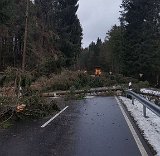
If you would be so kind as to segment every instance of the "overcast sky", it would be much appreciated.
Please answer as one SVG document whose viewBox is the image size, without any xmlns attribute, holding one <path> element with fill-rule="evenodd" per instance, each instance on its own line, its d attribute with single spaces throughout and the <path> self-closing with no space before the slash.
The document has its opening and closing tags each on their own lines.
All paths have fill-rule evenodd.
<svg viewBox="0 0 160 156">
<path fill-rule="evenodd" d="M 87 47 L 92 41 L 96 41 L 99 36 L 103 41 L 105 37 L 108 30 L 110 30 L 113 25 L 118 24 L 119 24 L 119 22 L 118 18 L 120 17 L 120 12 L 119 14 L 120 9 L 120 5 L 122 1 L 123 0 L 79 0 L 79 5 L 78 16 L 80 20 L 83 30 L 83 47 Z"/>
</svg>

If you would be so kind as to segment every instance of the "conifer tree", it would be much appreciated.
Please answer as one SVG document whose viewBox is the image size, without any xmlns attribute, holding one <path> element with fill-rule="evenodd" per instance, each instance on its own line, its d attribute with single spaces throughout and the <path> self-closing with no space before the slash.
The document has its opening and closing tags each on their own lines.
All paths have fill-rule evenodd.
<svg viewBox="0 0 160 156">
<path fill-rule="evenodd" d="M 156 66 L 160 66 L 157 62 L 157 58 L 158 59 L 160 60 L 160 50 L 159 46 L 160 42 L 160 9 L 160 1 L 158 0 L 123 0 L 122 5 L 123 10 L 122 13 L 122 20 L 126 30 L 125 37 L 125 55 L 124 59 L 125 67 L 125 73 L 129 75 L 139 76 L 138 75 L 139 73 L 143 73 L 146 77 L 146 79 L 153 76 L 160 72 L 159 68 L 153 68 Z"/>
<path fill-rule="evenodd" d="M 58 0 L 56 1 L 55 2 L 55 16 L 57 16 L 53 19 L 55 19 L 55 28 L 59 36 L 59 38 L 57 42 L 57 44 L 59 48 L 62 52 L 66 58 L 66 66 L 69 66 L 75 63 L 78 55 L 79 55 L 81 49 L 82 31 L 81 25 L 76 13 L 78 9 L 79 5 L 78 4 L 78 0 Z"/>
</svg>

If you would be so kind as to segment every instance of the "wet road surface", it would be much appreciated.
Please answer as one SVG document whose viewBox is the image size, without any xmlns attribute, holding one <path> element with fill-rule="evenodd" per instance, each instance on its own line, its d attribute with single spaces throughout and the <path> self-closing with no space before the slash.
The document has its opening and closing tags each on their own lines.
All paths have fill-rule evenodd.
<svg viewBox="0 0 160 156">
<path fill-rule="evenodd" d="M 0 156 L 141 156 L 140 152 L 132 135 L 125 120 L 119 107 L 114 97 L 95 97 L 95 98 L 76 101 L 71 102 L 68 104 L 69 108 L 54 120 L 50 124 L 44 128 L 41 128 L 41 125 L 48 120 L 47 118 L 40 121 L 36 121 L 28 123 L 19 123 L 14 126 L 10 129 L 0 132 Z"/>
</svg>

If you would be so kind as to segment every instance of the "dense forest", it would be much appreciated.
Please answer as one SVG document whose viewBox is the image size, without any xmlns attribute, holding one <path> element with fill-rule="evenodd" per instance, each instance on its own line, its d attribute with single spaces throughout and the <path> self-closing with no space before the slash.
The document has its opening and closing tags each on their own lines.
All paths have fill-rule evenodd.
<svg viewBox="0 0 160 156">
<path fill-rule="evenodd" d="M 25 65 L 27 70 L 32 70 L 34 69 L 41 70 L 52 73 L 58 70 L 62 67 L 69 67 L 73 66 L 76 62 L 81 49 L 82 29 L 78 18 L 76 13 L 78 8 L 78 0 L 37 0 L 33 1 L 25 0 L 1 0 L 0 3 L 0 70 L 4 70 L 8 66 L 19 68 L 21 68 L 22 64 L 22 60 L 24 47 L 24 37 L 26 21 L 26 15 L 28 20 L 27 27 L 26 59 Z M 27 10 L 27 5 L 28 7 L 28 13 Z"/>
<path fill-rule="evenodd" d="M 0 68 L 1 72 L 9 66 L 17 68 L 21 68 L 22 64 L 23 54 L 25 46 L 25 38 L 26 16 L 28 20 L 27 27 L 26 58 L 26 62 L 25 63 L 26 70 L 36 70 L 39 72 L 47 74 L 56 73 L 62 70 L 60 68 L 81 69 L 93 71 L 96 66 L 101 67 L 103 71 L 121 74 L 144 80 L 147 80 L 155 84 L 159 84 L 160 74 L 160 0 L 123 0 L 121 6 L 121 15 L 119 19 L 121 25 L 114 25 L 106 34 L 104 42 L 99 37 L 96 42 L 92 42 L 87 48 L 83 49 L 81 48 L 82 34 L 82 28 L 79 20 L 77 16 L 78 4 L 78 0 L 37 0 L 33 1 L 27 0 L 0 0 Z M 27 8 L 27 3 L 28 1 L 28 13 L 26 12 Z"/>
<path fill-rule="evenodd" d="M 123 74 L 127 76 L 131 76 L 136 78 L 140 78 L 143 80 L 147 80 L 155 84 L 158 84 L 160 79 L 159 77 L 160 75 L 160 0 L 123 0 L 121 6 L 122 12 L 121 10 L 120 25 L 118 26 L 113 26 L 111 30 L 106 33 L 106 37 L 104 43 L 98 38 L 96 43 L 92 42 L 89 47 L 85 48 L 81 54 L 80 61 L 80 66 L 85 69 L 92 70 L 96 66 L 100 66 L 104 71 Z"/>
</svg>

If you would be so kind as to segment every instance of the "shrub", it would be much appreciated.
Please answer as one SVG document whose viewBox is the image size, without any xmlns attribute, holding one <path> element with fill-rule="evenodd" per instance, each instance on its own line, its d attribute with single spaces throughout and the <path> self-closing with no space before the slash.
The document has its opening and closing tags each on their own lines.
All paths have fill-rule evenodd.
<svg viewBox="0 0 160 156">
<path fill-rule="evenodd" d="M 106 81 L 105 81 L 104 77 L 90 77 L 90 80 L 89 85 L 91 88 L 102 87 L 104 86 Z"/>
<path fill-rule="evenodd" d="M 34 84 L 32 84 L 32 88 L 34 88 L 33 86 L 38 86 L 37 88 L 42 91 L 47 91 L 64 90 L 69 90 L 73 85 L 75 88 L 76 89 L 80 89 L 88 87 L 92 88 L 99 87 L 115 85 L 116 83 L 116 81 L 115 80 L 105 79 L 107 78 L 103 76 L 97 77 L 93 77 L 87 74 L 82 72 L 72 71 L 64 71 L 60 74 L 56 74 L 58 75 L 53 74 L 48 77 L 42 77 L 37 80 Z"/>
<path fill-rule="evenodd" d="M 133 88 L 134 90 L 139 92 L 141 88 L 148 88 L 150 85 L 148 81 L 143 81 L 145 82 L 141 81 L 140 82 L 133 85 Z"/>
<path fill-rule="evenodd" d="M 65 70 L 60 74 L 54 75 L 56 74 L 52 74 L 47 77 L 44 77 L 44 76 L 40 78 L 34 83 L 33 83 L 31 88 L 33 89 L 37 88 L 37 90 L 42 91 L 46 91 L 65 90 L 69 90 L 73 85 L 75 88 L 76 89 L 82 89 L 86 87 L 94 88 L 98 87 L 111 86 L 119 84 L 127 84 L 127 87 L 129 82 L 136 83 L 139 81 L 130 77 L 122 77 L 124 76 L 119 74 L 117 75 L 103 75 L 99 77 L 94 77 L 80 71 L 71 71 Z"/>
<path fill-rule="evenodd" d="M 117 84 L 117 81 L 116 80 L 106 79 L 106 83 L 105 86 L 112 86 Z"/>
<path fill-rule="evenodd" d="M 42 63 L 38 68 L 38 71 L 40 75 L 44 75 L 48 76 L 52 73 L 57 73 L 61 71 L 60 64 L 59 66 L 60 63 L 58 59 L 57 61 L 53 58 L 49 58 L 51 59 L 47 59 L 43 62 Z"/>
<path fill-rule="evenodd" d="M 131 77 L 125 77 L 121 74 L 116 74 L 115 76 L 115 80 L 116 80 L 118 84 L 126 84 L 130 82 L 134 83 L 138 83 L 138 80 Z"/>
<path fill-rule="evenodd" d="M 10 97 L 6 97 L 0 96 L 0 107 L 3 108 L 5 106 L 11 106 L 16 104 L 16 98 Z"/>
<path fill-rule="evenodd" d="M 25 71 L 25 74 L 24 72 L 23 74 L 21 70 L 16 68 L 9 67 L 4 71 L 5 79 L 3 83 L 5 86 L 9 86 L 10 87 L 15 85 L 15 81 L 17 84 L 16 83 L 17 87 L 19 85 L 19 81 L 21 80 L 20 84 L 23 88 L 28 87 L 30 86 L 32 82 L 36 80 L 37 73 L 35 71 L 31 72 Z"/>
<path fill-rule="evenodd" d="M 15 78 L 16 80 L 17 69 L 16 68 L 8 67 L 7 68 L 4 72 L 5 77 L 6 75 L 5 84 L 9 84 L 10 87 L 10 84 L 14 84 Z"/>
<path fill-rule="evenodd" d="M 59 107 L 58 109 L 56 101 L 52 101 L 49 103 L 44 99 L 46 98 L 41 97 L 39 93 L 32 93 L 32 95 L 24 97 L 24 98 L 20 100 L 20 103 L 22 103 L 26 105 L 26 107 L 24 111 L 19 113 L 17 113 L 17 115 L 18 117 L 23 119 L 24 118 L 38 118 L 43 117 L 49 115 L 53 113 L 53 111 L 59 111 Z"/>
<path fill-rule="evenodd" d="M 89 85 L 90 80 L 91 82 L 91 77 L 88 75 L 83 73 L 79 73 L 77 79 L 75 79 L 74 84 L 74 85 L 76 89 L 80 89 L 86 87 L 88 85 Z"/>
</svg>

